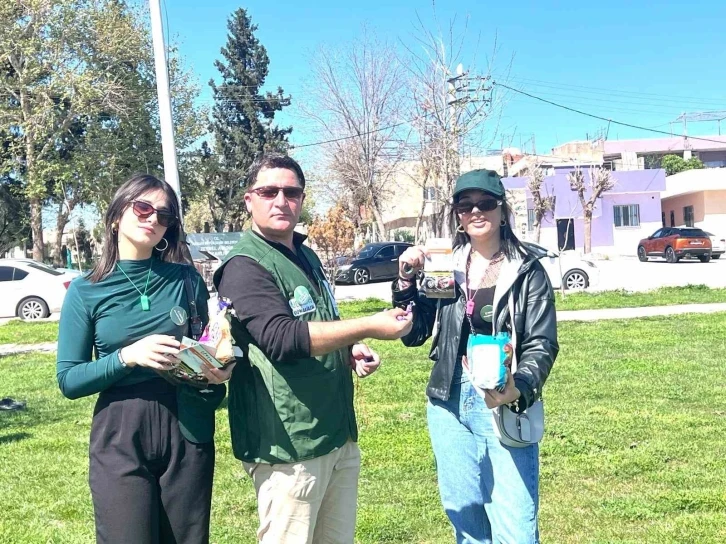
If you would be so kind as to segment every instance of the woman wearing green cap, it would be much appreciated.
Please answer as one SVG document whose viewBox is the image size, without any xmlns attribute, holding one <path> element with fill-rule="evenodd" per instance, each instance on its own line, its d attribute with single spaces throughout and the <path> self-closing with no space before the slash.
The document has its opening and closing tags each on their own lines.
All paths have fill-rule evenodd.
<svg viewBox="0 0 726 544">
<path fill-rule="evenodd" d="M 417 346 L 434 336 L 430 357 L 434 363 L 427 389 L 427 414 L 442 503 L 453 526 L 458 543 L 538 544 L 538 488 L 539 462 L 537 410 L 541 407 L 540 393 L 558 352 L 554 294 L 544 269 L 516 237 L 511 227 L 511 213 L 500 176 L 491 170 L 476 170 L 460 176 L 455 185 L 451 217 L 454 251 L 456 298 L 428 299 L 416 287 L 416 273 L 423 268 L 426 252 L 424 247 L 411 247 L 399 258 L 400 276 L 393 286 L 394 305 L 404 308 L 413 302 L 413 330 L 401 339 L 406 346 Z M 505 411 L 515 419 L 520 435 L 511 439 L 496 421 Z M 502 369 L 496 387 L 484 388 L 478 372 L 482 369 Z M 494 350 L 473 350 L 472 346 L 498 347 Z"/>
<path fill-rule="evenodd" d="M 90 273 L 71 282 L 61 311 L 57 360 L 57 379 L 63 395 L 72 399 L 98 394 L 92 421 L 89 452 L 89 480 L 94 509 L 97 542 L 147 544 L 180 542 L 199 544 L 208 543 L 214 462 L 214 411 L 225 395 L 224 382 L 233 368 L 204 370 L 210 384 L 207 391 L 195 389 L 186 384 L 174 385 L 161 377 L 172 369 L 182 336 L 196 336 L 207 319 L 208 291 L 199 273 L 185 262 L 185 251 L 177 195 L 166 182 L 144 174 L 132 177 L 118 189 L 105 216 L 105 243 L 102 257 Z M 192 318 L 195 305 L 199 316 Z"/>
</svg>

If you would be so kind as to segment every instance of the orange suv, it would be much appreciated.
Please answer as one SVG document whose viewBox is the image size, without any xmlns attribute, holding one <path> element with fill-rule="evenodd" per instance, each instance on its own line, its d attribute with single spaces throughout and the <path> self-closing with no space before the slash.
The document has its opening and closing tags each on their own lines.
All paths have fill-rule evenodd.
<svg viewBox="0 0 726 544">
<path fill-rule="evenodd" d="M 696 258 L 705 263 L 711 261 L 712 244 L 709 236 L 700 228 L 681 227 L 675 228 L 661 228 L 649 237 L 640 241 L 637 252 L 640 262 L 646 262 L 651 257 L 664 257 L 668 263 L 676 263 L 683 258 Z"/>
</svg>

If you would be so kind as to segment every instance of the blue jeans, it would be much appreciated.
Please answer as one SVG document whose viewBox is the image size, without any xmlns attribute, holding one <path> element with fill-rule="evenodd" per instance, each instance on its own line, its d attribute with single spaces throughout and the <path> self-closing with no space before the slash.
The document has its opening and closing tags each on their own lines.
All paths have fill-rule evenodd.
<svg viewBox="0 0 726 544">
<path fill-rule="evenodd" d="M 511 448 L 501 444 L 494 433 L 492 416 L 483 399 L 467 381 L 453 384 L 449 401 L 430 399 L 427 408 L 429 431 L 436 462 L 440 494 L 444 508 L 453 526 L 458 544 L 539 544 L 539 537 L 537 522 L 539 462 L 537 445 L 520 448 Z"/>
</svg>

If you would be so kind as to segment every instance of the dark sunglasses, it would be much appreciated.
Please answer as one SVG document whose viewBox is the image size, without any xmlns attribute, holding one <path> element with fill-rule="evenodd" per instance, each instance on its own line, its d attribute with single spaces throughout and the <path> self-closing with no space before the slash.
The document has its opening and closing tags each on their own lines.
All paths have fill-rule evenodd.
<svg viewBox="0 0 726 544">
<path fill-rule="evenodd" d="M 304 189 L 300 187 L 283 187 L 267 186 L 263 187 L 250 189 L 249 192 L 252 192 L 256 194 L 261 198 L 267 200 L 271 200 L 275 199 L 281 190 L 287 200 L 299 200 L 302 196 L 304 192 Z"/>
<path fill-rule="evenodd" d="M 503 204 L 502 201 L 494 199 L 483 199 L 475 203 L 469 201 L 463 202 L 458 202 L 453 204 L 453 208 L 457 214 L 467 214 L 472 212 L 475 206 L 480 212 L 492 211 Z"/>
<path fill-rule="evenodd" d="M 133 201 L 132 208 L 134 213 L 138 218 L 146 220 L 156 212 L 157 221 L 160 226 L 167 227 L 174 225 L 177 219 L 175 216 L 167 211 L 160 210 L 148 203 L 141 201 Z"/>
</svg>

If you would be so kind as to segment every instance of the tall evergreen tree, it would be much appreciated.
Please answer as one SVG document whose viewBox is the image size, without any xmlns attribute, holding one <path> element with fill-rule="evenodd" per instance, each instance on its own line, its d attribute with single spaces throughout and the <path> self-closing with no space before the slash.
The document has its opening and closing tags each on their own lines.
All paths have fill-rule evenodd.
<svg viewBox="0 0 726 544">
<path fill-rule="evenodd" d="M 214 104 L 211 130 L 214 136 L 214 150 L 204 142 L 203 149 L 203 175 L 210 187 L 209 202 L 210 211 L 217 231 L 222 231 L 227 224 L 239 225 L 246 212 L 243 203 L 245 173 L 257 155 L 265 151 L 284 151 L 288 149 L 288 136 L 293 131 L 291 127 L 281 128 L 273 124 L 275 114 L 290 104 L 290 95 L 286 96 L 280 86 L 275 92 L 262 92 L 268 73 L 269 58 L 266 49 L 253 34 L 258 28 L 252 22 L 245 9 L 240 8 L 232 14 L 228 22 L 228 43 L 221 49 L 222 59 L 214 62 L 222 78 L 218 86 L 213 80 L 209 82 L 214 94 Z"/>
</svg>

